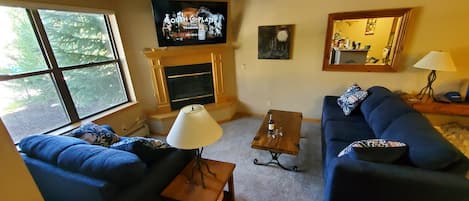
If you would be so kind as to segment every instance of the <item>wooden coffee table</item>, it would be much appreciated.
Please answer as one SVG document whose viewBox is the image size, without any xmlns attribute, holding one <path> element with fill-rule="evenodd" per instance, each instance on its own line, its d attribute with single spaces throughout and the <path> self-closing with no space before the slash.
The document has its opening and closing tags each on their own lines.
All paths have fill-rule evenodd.
<svg viewBox="0 0 469 201">
<path fill-rule="evenodd" d="M 194 169 L 193 181 L 189 183 L 188 178 L 190 178 L 195 161 L 195 159 L 189 163 L 163 191 L 161 195 L 169 200 L 188 201 L 215 201 L 224 192 L 223 200 L 230 201 L 234 201 L 234 193 L 233 172 L 236 164 L 206 159 L 201 159 L 208 164 L 211 172 L 215 173 L 215 176 L 208 173 L 205 164 L 202 168 L 206 188 L 202 187 L 199 169 Z M 225 193 L 223 190 L 227 182 L 229 191 Z"/>
<path fill-rule="evenodd" d="M 302 117 L 302 113 L 276 110 L 271 110 L 268 112 L 272 113 L 272 116 L 275 123 L 275 128 L 281 130 L 282 136 L 278 135 L 274 138 L 268 134 L 268 121 L 269 115 L 267 114 L 251 144 L 252 148 L 264 150 L 269 151 L 272 157 L 271 161 L 264 163 L 260 163 L 257 158 L 253 160 L 254 164 L 259 165 L 276 165 L 286 170 L 293 171 L 298 171 L 297 165 L 290 168 L 288 168 L 281 164 L 278 159 L 282 153 L 287 154 L 293 155 L 297 155 L 299 151 L 299 142 L 301 130 Z"/>
</svg>

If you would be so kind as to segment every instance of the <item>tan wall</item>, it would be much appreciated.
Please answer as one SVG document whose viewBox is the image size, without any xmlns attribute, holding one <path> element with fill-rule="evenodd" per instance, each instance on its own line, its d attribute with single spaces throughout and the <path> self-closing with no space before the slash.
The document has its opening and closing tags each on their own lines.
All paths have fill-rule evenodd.
<svg viewBox="0 0 469 201">
<path fill-rule="evenodd" d="M 460 79 L 469 77 L 468 62 L 466 58 L 469 47 L 469 41 L 464 39 L 469 33 L 469 27 L 463 26 L 469 19 L 466 0 L 455 0 L 450 3 L 443 3 L 437 0 L 417 0 L 413 1 L 399 0 L 387 2 L 368 0 L 358 2 L 341 0 L 323 1 L 294 0 L 290 1 L 278 0 L 232 0 L 231 29 L 234 44 L 238 47 L 234 53 L 227 53 L 228 61 L 224 64 L 228 95 L 237 95 L 241 103 L 240 110 L 244 112 L 263 113 L 270 108 L 299 111 L 307 118 L 320 118 L 323 95 L 338 95 L 353 82 L 357 82 L 365 88 L 375 85 L 383 85 L 393 90 L 416 91 L 425 85 L 428 71 L 412 68 L 413 64 L 430 50 L 450 50 L 454 60 L 459 69 L 458 73 L 438 72 L 438 80 L 434 83 L 436 91 L 457 90 Z M 327 17 L 327 13 L 362 10 L 393 8 L 400 7 L 416 7 L 414 17 L 411 23 L 400 66 L 402 70 L 398 73 L 366 73 L 344 72 L 326 72 L 321 70 Z M 137 99 L 145 112 L 151 112 L 157 104 L 153 94 L 149 64 L 141 51 L 145 48 L 157 47 L 156 34 L 150 0 L 137 0 L 133 1 L 123 0 L 111 1 L 103 0 L 91 1 L 69 0 L 64 1 L 54 0 L 35 0 L 32 2 L 42 2 L 114 10 L 118 21 L 128 64 Z M 257 60 L 257 26 L 274 24 L 296 24 L 293 40 L 293 53 L 291 60 Z M 127 121 L 130 125 L 137 115 L 128 116 L 124 113 L 118 113 L 115 122 L 110 123 L 121 124 L 117 121 Z"/>
<path fill-rule="evenodd" d="M 0 200 L 11 201 L 39 201 L 43 200 L 43 199 L 36 185 L 27 168 L 16 149 L 8 133 L 1 120 L 0 121 L 0 156 L 1 160 L 0 171 Z"/>
<path fill-rule="evenodd" d="M 469 5 L 466 0 L 455 0 L 447 3 L 437 0 L 419 0 L 409 1 L 405 0 L 385 1 L 364 0 L 359 2 L 355 1 L 335 0 L 327 1 L 293 0 L 289 1 L 279 0 L 237 0 L 232 2 L 236 13 L 240 12 L 242 17 L 240 21 L 236 40 L 239 47 L 235 52 L 236 70 L 236 76 L 238 91 L 238 97 L 242 106 L 241 111 L 256 113 L 264 113 L 270 108 L 299 111 L 304 113 L 306 118 L 320 118 L 321 114 L 322 99 L 326 95 L 339 95 L 353 82 L 359 83 L 364 89 L 374 85 L 383 85 L 393 90 L 416 91 L 422 88 L 426 83 L 426 77 L 429 72 L 411 67 L 415 62 L 431 50 L 449 50 L 459 70 L 457 73 L 447 72 L 438 72 L 438 78 L 434 84 L 436 92 L 459 89 L 460 79 L 469 77 L 469 62 L 466 58 L 469 51 L 469 40 L 464 40 L 469 34 L 469 27 L 463 25 L 469 20 L 469 13 L 466 9 Z M 401 7 L 416 7 L 415 12 L 411 22 L 402 58 L 399 65 L 402 70 L 398 73 L 329 72 L 322 71 L 322 64 L 327 18 L 328 13 L 351 11 L 394 8 Z M 257 26 L 274 24 L 295 24 L 295 34 L 293 38 L 293 57 L 289 60 L 257 60 Z"/>
</svg>

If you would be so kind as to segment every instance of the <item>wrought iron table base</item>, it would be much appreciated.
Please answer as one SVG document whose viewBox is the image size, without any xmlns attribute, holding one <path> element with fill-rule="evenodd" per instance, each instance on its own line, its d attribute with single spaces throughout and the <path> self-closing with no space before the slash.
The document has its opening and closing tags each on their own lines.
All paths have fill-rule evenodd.
<svg viewBox="0 0 469 201">
<path fill-rule="evenodd" d="M 276 165 L 285 170 L 289 171 L 293 171 L 297 172 L 298 171 L 298 167 L 296 166 L 294 166 L 290 168 L 283 166 L 278 159 L 281 154 L 282 153 L 278 153 L 270 151 L 269 151 L 272 157 L 272 159 L 268 162 L 264 163 L 260 163 L 256 157 L 253 161 L 253 163 L 256 165 L 262 165 L 267 166 L 272 165 L 270 164 Z"/>
</svg>

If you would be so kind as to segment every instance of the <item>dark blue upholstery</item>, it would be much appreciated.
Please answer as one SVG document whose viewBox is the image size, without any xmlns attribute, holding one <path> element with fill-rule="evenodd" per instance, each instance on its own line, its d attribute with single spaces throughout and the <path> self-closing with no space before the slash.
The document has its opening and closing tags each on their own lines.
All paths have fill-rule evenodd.
<svg viewBox="0 0 469 201">
<path fill-rule="evenodd" d="M 386 129 L 382 135 L 383 139 L 396 140 L 406 143 L 409 147 L 409 158 L 412 163 L 419 167 L 429 169 L 442 169 L 457 161 L 463 157 L 461 153 L 444 139 L 420 113 L 408 113 L 393 121 L 391 125 Z"/>
<path fill-rule="evenodd" d="M 338 121 L 330 121 L 324 126 L 324 131 L 330 135 L 325 136 L 326 140 L 329 141 L 333 140 L 340 141 L 351 142 L 360 140 L 376 138 L 375 137 L 372 130 L 368 126 L 365 122 L 358 122 Z M 349 129 L 343 129 L 345 128 L 351 128 Z"/>
<path fill-rule="evenodd" d="M 138 181 L 144 176 L 146 165 L 135 155 L 129 152 L 106 148 L 101 146 L 93 145 L 95 146 L 83 145 L 77 145 L 68 148 L 61 153 L 58 158 L 58 166 L 64 169 L 83 174 L 93 177 L 113 182 L 120 185 L 124 185 Z"/>
<path fill-rule="evenodd" d="M 386 88 L 379 86 L 375 86 L 368 89 L 368 97 L 364 100 L 362 102 L 360 106 L 360 109 L 365 119 L 367 119 L 369 115 L 372 111 L 376 107 L 385 99 L 388 97 L 394 95 L 391 91 Z"/>
<path fill-rule="evenodd" d="M 80 139 L 71 137 L 63 136 L 41 135 L 33 135 L 20 140 L 19 146 L 24 153 L 28 153 L 29 156 L 40 159 L 49 163 L 53 164 L 57 164 L 57 158 L 60 153 L 65 149 L 71 146 L 82 144 L 88 144 L 87 142 Z"/>
<path fill-rule="evenodd" d="M 341 151 L 350 144 L 349 142 L 332 140 L 330 142 L 329 140 L 325 149 L 325 158 L 323 162 L 325 167 L 330 167 L 329 163 L 337 158 L 337 156 L 340 152 Z M 331 169 L 325 168 L 323 172 L 325 179 L 329 173 L 328 171 Z"/>
<path fill-rule="evenodd" d="M 382 163 L 377 163 L 345 158 L 337 158 L 330 162 L 328 169 L 329 173 L 325 179 L 325 201 L 342 201 L 346 200 L 369 201 L 448 201 L 469 201 L 469 181 L 460 175 L 449 174 L 445 172 L 434 171 L 405 166 Z"/>
<path fill-rule="evenodd" d="M 21 154 L 43 197 L 47 201 L 65 201 L 63 200 L 72 201 L 95 201 L 114 200 L 115 195 L 119 192 L 119 186 L 106 181 L 86 176 L 82 174 L 67 171 L 49 163 L 30 157 L 25 154 Z"/>
<path fill-rule="evenodd" d="M 77 138 L 58 136 L 39 135 L 34 137 L 23 139 L 19 145 L 25 153 L 21 154 L 24 160 L 45 200 L 60 201 L 119 201 L 164 200 L 158 195 L 195 155 L 193 150 L 188 151 L 174 150 L 166 153 L 148 167 L 133 153 L 89 144 Z M 52 157 L 46 154 L 54 155 Z"/>
<path fill-rule="evenodd" d="M 363 115 L 362 115 L 360 110 L 357 109 L 353 110 L 351 114 L 347 116 L 343 114 L 345 113 L 338 107 L 337 100 L 338 96 L 325 96 L 324 99 L 323 105 L 322 116 L 321 120 L 323 124 L 330 120 L 347 121 L 358 122 L 362 122 L 363 120 Z"/>
<path fill-rule="evenodd" d="M 392 122 L 399 117 L 410 112 L 417 112 L 407 104 L 401 100 L 399 96 L 390 96 L 385 99 L 373 109 L 366 120 L 374 132 L 377 138 L 380 138 L 382 133 L 390 124 Z"/>
<path fill-rule="evenodd" d="M 384 87 L 376 86 L 368 89 L 369 95 L 354 112 L 354 116 L 346 117 L 340 114 L 341 110 L 334 100 L 334 96 L 325 96 L 321 123 L 322 137 L 322 150 L 325 184 L 325 201 L 359 200 L 364 201 L 414 201 L 418 200 L 427 201 L 455 200 L 460 201 L 469 201 L 469 181 L 464 177 L 469 168 L 469 160 L 465 157 L 440 135 L 431 125 L 425 117 L 411 108 L 397 96 Z M 381 163 L 354 159 L 348 156 L 337 157 L 338 153 L 354 141 L 372 138 L 382 138 L 388 140 L 399 141 L 408 144 L 408 151 L 397 161 L 393 163 Z"/>
</svg>

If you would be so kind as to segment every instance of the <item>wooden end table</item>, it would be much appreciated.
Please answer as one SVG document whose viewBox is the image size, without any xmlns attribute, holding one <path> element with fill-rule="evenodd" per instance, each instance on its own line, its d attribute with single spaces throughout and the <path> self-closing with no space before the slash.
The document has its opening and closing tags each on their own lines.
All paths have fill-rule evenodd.
<svg viewBox="0 0 469 201">
<path fill-rule="evenodd" d="M 293 155 L 297 155 L 299 151 L 299 144 L 301 129 L 302 117 L 302 113 L 298 112 L 294 112 L 275 110 L 269 110 L 275 123 L 275 128 L 281 128 L 282 136 L 275 136 L 275 138 L 267 134 L 268 132 L 268 125 L 269 115 L 267 114 L 264 119 L 259 129 L 251 143 L 251 147 L 257 149 L 265 150 L 270 152 L 272 159 L 268 162 L 264 163 L 260 163 L 256 157 L 253 162 L 257 165 L 268 165 L 272 164 L 280 167 L 285 170 L 294 171 L 298 171 L 298 167 L 294 166 L 290 168 L 286 167 L 279 162 L 278 158 L 282 153 L 287 154 Z"/>
<path fill-rule="evenodd" d="M 202 159 L 209 167 L 211 172 L 215 173 L 215 176 L 207 172 L 207 168 L 204 164 L 202 168 L 204 177 L 204 181 L 206 188 L 202 187 L 199 170 L 195 168 L 192 182 L 187 181 L 191 175 L 193 167 L 195 163 L 195 159 L 188 163 L 185 167 L 167 187 L 163 191 L 161 195 L 169 200 L 188 201 L 216 201 L 220 194 L 224 193 L 223 198 L 224 201 L 234 201 L 234 193 L 233 172 L 235 168 L 235 164 L 225 162 L 206 159 Z M 227 182 L 229 191 L 225 193 L 223 190 Z"/>
<path fill-rule="evenodd" d="M 420 112 L 425 113 L 432 113 L 437 114 L 450 115 L 469 116 L 469 104 L 467 103 L 444 103 L 436 102 L 431 98 L 427 96 L 421 99 L 421 100 L 415 97 L 417 96 L 413 95 L 405 94 L 407 95 L 402 95 L 401 98 L 415 109 Z"/>
</svg>

